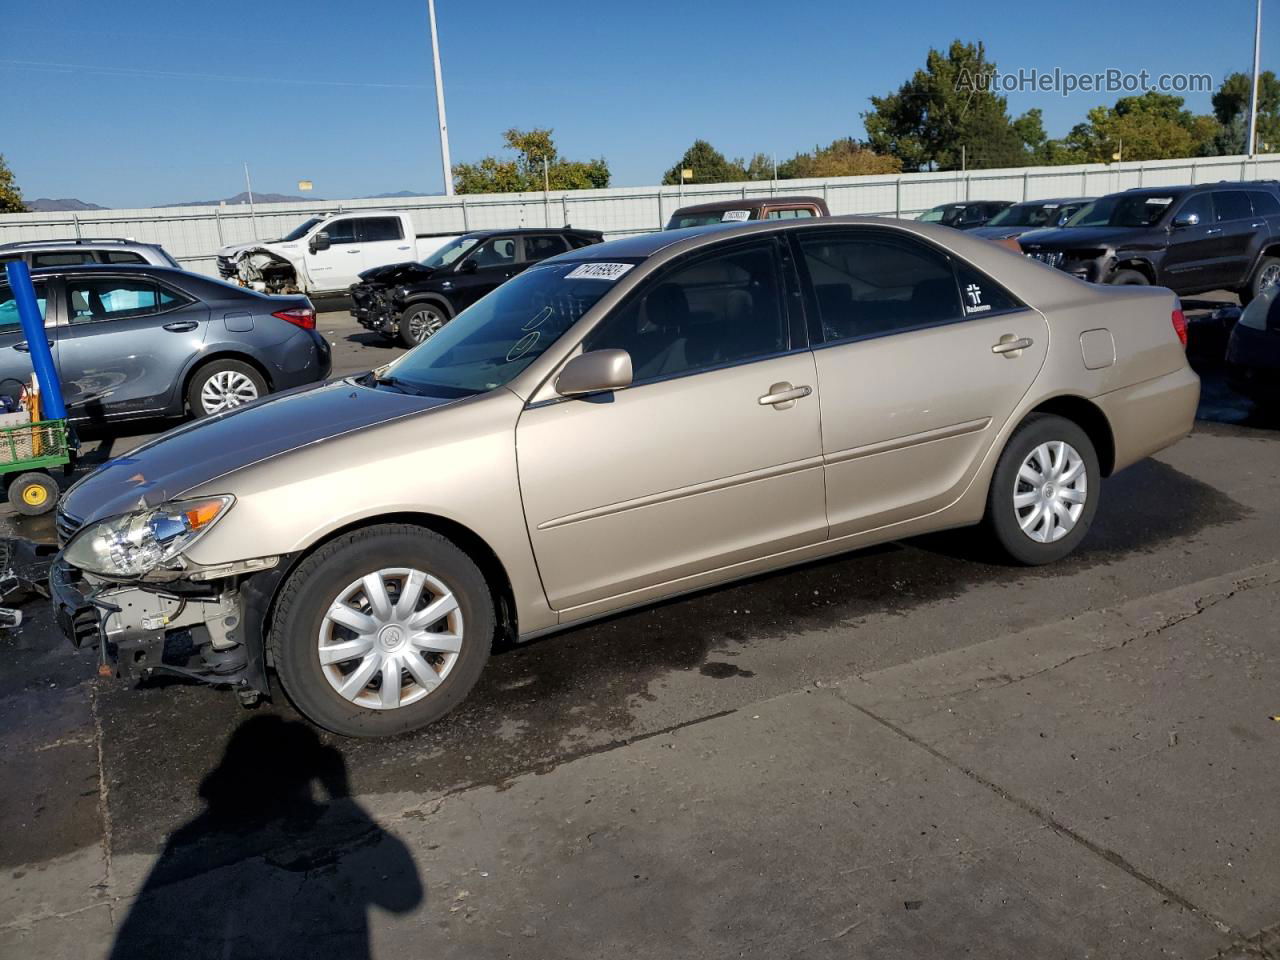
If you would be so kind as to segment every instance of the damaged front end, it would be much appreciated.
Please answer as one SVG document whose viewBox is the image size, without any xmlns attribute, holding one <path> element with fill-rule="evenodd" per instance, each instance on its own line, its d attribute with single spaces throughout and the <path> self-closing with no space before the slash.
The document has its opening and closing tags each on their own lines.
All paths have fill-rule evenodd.
<svg viewBox="0 0 1280 960">
<path fill-rule="evenodd" d="M 235 276 L 242 285 L 263 293 L 280 294 L 305 292 L 300 285 L 296 266 L 288 260 L 264 248 L 252 248 L 241 253 L 235 261 Z"/>
<path fill-rule="evenodd" d="M 50 570 L 49 589 L 59 627 L 75 646 L 97 648 L 101 656 L 100 672 L 128 680 L 146 679 L 160 672 L 216 685 L 233 687 L 247 703 L 269 694 L 264 639 L 270 601 L 284 571 L 283 557 L 271 556 L 208 567 L 190 563 L 180 552 L 202 533 L 215 519 L 231 498 L 212 498 L 102 521 L 67 537 L 79 524 L 61 512 L 57 522 L 63 548 Z"/>
</svg>

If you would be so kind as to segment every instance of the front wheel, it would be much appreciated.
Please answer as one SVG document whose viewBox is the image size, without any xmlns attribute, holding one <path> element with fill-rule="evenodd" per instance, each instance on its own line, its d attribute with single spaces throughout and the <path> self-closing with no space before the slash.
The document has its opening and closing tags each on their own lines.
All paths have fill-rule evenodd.
<svg viewBox="0 0 1280 960">
<path fill-rule="evenodd" d="M 323 728 L 348 737 L 378 737 L 411 731 L 435 721 L 461 702 L 477 681 L 492 648 L 496 623 L 492 593 L 476 563 L 452 542 L 429 530 L 405 524 L 383 524 L 348 533 L 328 543 L 301 563 L 283 587 L 269 639 L 275 667 L 285 690 L 299 711 Z"/>
<path fill-rule="evenodd" d="M 1139 271 L 1130 269 L 1118 270 L 1108 281 L 1110 285 L 1150 285 L 1150 281 L 1147 276 Z"/>
<path fill-rule="evenodd" d="M 398 338 L 402 345 L 408 348 L 416 347 L 441 329 L 450 319 L 447 313 L 440 305 L 430 302 L 425 302 L 411 305 L 402 312 L 398 324 Z"/>
<path fill-rule="evenodd" d="M 1075 549 L 1086 534 L 1097 508 L 1100 483 L 1100 471 L 1096 451 L 1087 434 L 1076 423 L 1056 415 L 1032 414 L 1014 431 L 999 459 L 988 495 L 985 523 L 994 541 L 1009 558 L 1026 565 L 1041 565 L 1061 559 Z"/>
</svg>

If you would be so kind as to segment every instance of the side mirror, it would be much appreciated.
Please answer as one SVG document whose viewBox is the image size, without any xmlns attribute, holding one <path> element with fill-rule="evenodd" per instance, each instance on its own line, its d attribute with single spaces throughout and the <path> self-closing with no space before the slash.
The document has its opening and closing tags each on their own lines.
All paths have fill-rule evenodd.
<svg viewBox="0 0 1280 960">
<path fill-rule="evenodd" d="M 320 251 L 329 249 L 331 245 L 328 233 L 322 231 L 314 236 L 311 240 L 309 246 L 310 252 L 315 253 Z"/>
<path fill-rule="evenodd" d="M 1200 218 L 1198 214 L 1194 212 L 1185 212 L 1177 215 L 1172 223 L 1175 228 L 1181 228 L 1197 226 L 1200 222 Z"/>
<path fill-rule="evenodd" d="M 604 349 L 584 353 L 574 358 L 567 363 L 555 381 L 555 389 L 562 396 L 570 397 L 625 388 L 632 383 L 633 375 L 631 359 L 627 351 L 620 349 Z"/>
<path fill-rule="evenodd" d="M 476 260 L 472 259 L 468 259 L 459 264 L 458 272 L 464 274 L 471 274 L 476 272 L 479 266 Z"/>
</svg>

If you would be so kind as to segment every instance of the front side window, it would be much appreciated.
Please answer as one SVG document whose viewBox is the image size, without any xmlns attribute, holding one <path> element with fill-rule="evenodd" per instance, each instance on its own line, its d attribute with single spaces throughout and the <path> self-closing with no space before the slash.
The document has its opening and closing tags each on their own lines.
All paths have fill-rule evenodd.
<svg viewBox="0 0 1280 960">
<path fill-rule="evenodd" d="M 432 396 L 459 397 L 488 391 L 506 384 L 556 341 L 634 265 L 559 263 L 532 266 L 465 310 L 433 336 L 392 363 L 387 371 L 394 385 Z M 612 269 L 586 269 L 601 266 Z"/>
<path fill-rule="evenodd" d="M 376 217 L 360 219 L 361 242 L 381 242 L 394 241 L 403 239 L 403 231 L 400 219 L 396 217 Z"/>
<path fill-rule="evenodd" d="M 604 320 L 584 341 L 584 350 L 624 349 L 631 355 L 634 382 L 695 372 L 703 369 L 772 356 L 789 349 L 789 335 L 780 292 L 779 275 L 773 242 L 753 244 L 672 268 Z"/>
<path fill-rule="evenodd" d="M 1218 222 L 1245 219 L 1252 216 L 1252 209 L 1247 192 L 1235 190 L 1237 191 L 1215 191 L 1214 205 L 1216 209 Z"/>
<path fill-rule="evenodd" d="M 524 237 L 525 255 L 525 261 L 539 261 L 567 251 L 568 246 L 563 237 L 552 235 L 537 235 Z"/>
<path fill-rule="evenodd" d="M 70 323 L 77 324 L 149 316 L 166 310 L 181 302 L 176 295 L 155 283 L 144 279 L 92 278 L 70 278 L 66 284 L 70 306 Z"/>
<path fill-rule="evenodd" d="M 0 333 L 9 333 L 20 329 L 20 323 L 16 300 L 10 287 L 6 284 L 0 284 Z M 33 282 L 38 306 L 42 319 L 46 314 L 47 296 L 45 283 L 38 280 Z"/>
<path fill-rule="evenodd" d="M 352 244 L 356 242 L 355 227 L 356 221 L 352 219 L 334 221 L 327 226 L 324 231 L 327 235 L 331 245 L 339 245 Z"/>
<path fill-rule="evenodd" d="M 1198 225 L 1207 225 L 1214 222 L 1214 207 L 1212 197 L 1208 192 L 1191 196 L 1182 204 L 1175 218 L 1185 218 L 1191 215 L 1196 216 Z"/>
<path fill-rule="evenodd" d="M 516 242 L 514 238 L 508 237 L 496 237 L 485 241 L 473 252 L 468 255 L 467 259 L 476 263 L 477 267 L 482 269 L 486 268 L 506 266 L 514 263 L 516 259 Z"/>
<path fill-rule="evenodd" d="M 800 236 L 800 243 L 811 280 L 826 342 L 836 342 L 880 336 L 961 320 L 963 316 L 956 280 L 949 259 L 940 252 L 913 241 L 892 237 L 822 232 Z"/>
</svg>

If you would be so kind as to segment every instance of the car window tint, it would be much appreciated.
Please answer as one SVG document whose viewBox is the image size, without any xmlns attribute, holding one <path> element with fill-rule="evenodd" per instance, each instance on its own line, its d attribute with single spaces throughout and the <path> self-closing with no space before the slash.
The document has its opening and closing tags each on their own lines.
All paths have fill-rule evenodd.
<svg viewBox="0 0 1280 960">
<path fill-rule="evenodd" d="M 403 239 L 403 232 L 401 221 L 396 217 L 377 217 L 375 218 L 365 218 L 359 221 L 361 228 L 361 242 L 383 242 Z"/>
<path fill-rule="evenodd" d="M 1190 197 L 1183 203 L 1174 219 L 1182 218 L 1194 213 L 1198 218 L 1199 224 L 1206 225 L 1214 222 L 1214 211 L 1211 193 L 1202 193 Z"/>
<path fill-rule="evenodd" d="M 467 259 L 475 261 L 479 268 L 497 267 L 514 263 L 516 258 L 516 244 L 514 239 L 509 237 L 498 237 L 489 239 L 480 245 Z"/>
<path fill-rule="evenodd" d="M 33 253 L 31 260 L 32 269 L 44 267 L 69 266 L 95 262 L 92 252 L 84 251 L 70 251 L 66 252 Z"/>
<path fill-rule="evenodd" d="M 525 260 L 530 261 L 537 261 L 566 251 L 569 247 L 563 237 L 554 235 L 527 236 L 524 238 L 525 250 Z"/>
<path fill-rule="evenodd" d="M 12 332 L 20 328 L 20 323 L 16 300 L 10 287 L 6 284 L 0 284 L 0 333 Z M 40 281 L 34 281 L 33 285 L 35 289 L 39 310 L 42 317 L 46 314 L 47 297 L 45 284 Z"/>
<path fill-rule="evenodd" d="M 66 285 L 70 304 L 70 322 L 74 324 L 151 315 L 162 311 L 179 302 L 179 298 L 153 282 L 143 279 L 104 278 L 100 279 L 71 278 Z"/>
<path fill-rule="evenodd" d="M 778 273 L 772 241 L 705 258 L 666 273 L 610 316 L 588 336 L 583 348 L 590 350 L 620 348 L 631 354 L 635 382 L 688 373 L 716 366 L 770 356 L 788 350 L 789 340 L 779 289 Z"/>
<path fill-rule="evenodd" d="M 835 342 L 889 334 L 962 319 L 960 298 L 950 261 L 940 252 L 915 242 L 896 238 L 842 234 L 812 233 L 799 238 L 814 290 L 826 342 Z"/>
<path fill-rule="evenodd" d="M 990 278 L 964 263 L 956 263 L 956 279 L 959 285 L 965 315 L 971 317 L 983 314 L 1022 309 L 1023 305 L 1006 290 Z"/>
<path fill-rule="evenodd" d="M 131 263 L 135 264 L 146 263 L 145 259 L 140 255 L 134 252 L 128 251 L 103 251 L 101 254 L 103 262 L 114 264 L 126 264 Z"/>
<path fill-rule="evenodd" d="M 807 208 L 786 208 L 784 209 L 773 209 L 768 212 L 766 219 L 790 219 L 811 218 L 813 214 L 812 210 Z"/>
<path fill-rule="evenodd" d="M 331 245 L 356 243 L 355 230 L 355 219 L 350 219 L 336 221 L 328 225 L 323 232 L 327 234 Z"/>
<path fill-rule="evenodd" d="M 1215 191 L 1215 205 L 1218 222 L 1242 219 L 1252 216 L 1252 210 L 1248 196 L 1244 191 Z"/>
<path fill-rule="evenodd" d="M 1274 195 L 1265 191 L 1252 191 L 1248 194 L 1252 202 L 1253 214 L 1260 216 L 1268 216 L 1280 214 L 1280 200 Z"/>
</svg>

